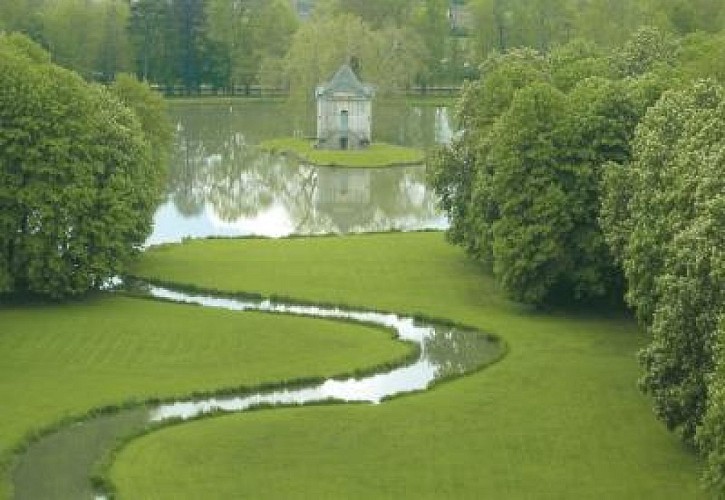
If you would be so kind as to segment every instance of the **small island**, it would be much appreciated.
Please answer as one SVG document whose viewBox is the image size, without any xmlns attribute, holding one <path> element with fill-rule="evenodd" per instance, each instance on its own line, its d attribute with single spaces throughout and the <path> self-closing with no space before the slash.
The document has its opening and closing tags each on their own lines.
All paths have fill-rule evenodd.
<svg viewBox="0 0 725 500">
<path fill-rule="evenodd" d="M 381 143 L 372 143 L 372 99 L 374 95 L 373 86 L 362 83 L 349 65 L 343 64 L 330 81 L 317 87 L 315 93 L 317 104 L 317 134 L 315 139 L 283 138 L 266 141 L 261 144 L 261 148 L 269 151 L 292 155 L 303 161 L 322 166 L 381 167 L 400 165 L 421 164 L 425 158 L 423 151 L 417 149 Z"/>
<path fill-rule="evenodd" d="M 317 148 L 314 140 L 299 138 L 280 138 L 264 141 L 260 144 L 260 148 L 272 152 L 290 155 L 312 164 L 320 166 L 361 167 L 384 167 L 400 165 L 411 165 L 424 163 L 425 157 L 423 150 L 381 143 L 374 143 L 363 149 L 334 150 Z"/>
</svg>

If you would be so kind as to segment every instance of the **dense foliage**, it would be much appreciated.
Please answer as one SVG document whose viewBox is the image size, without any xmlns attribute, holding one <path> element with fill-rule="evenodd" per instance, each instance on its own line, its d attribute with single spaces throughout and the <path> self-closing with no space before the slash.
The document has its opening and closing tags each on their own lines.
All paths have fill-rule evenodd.
<svg viewBox="0 0 725 500">
<path fill-rule="evenodd" d="M 135 113 L 124 105 L 108 90 L 98 85 L 86 83 L 74 73 L 49 63 L 49 56 L 22 36 L 0 36 L 0 204 L 0 292 L 27 292 L 57 297 L 79 294 L 102 285 L 108 278 L 122 271 L 130 256 L 135 253 L 148 234 L 160 187 L 161 158 L 152 159 L 151 146 L 162 147 L 163 136 L 152 133 L 146 135 Z"/>
<path fill-rule="evenodd" d="M 725 311 L 725 119 L 725 88 L 710 81 L 701 81 L 683 89 L 667 92 L 648 112 L 639 127 L 633 144 L 634 156 L 632 163 L 612 169 L 606 180 L 607 196 L 604 201 L 604 227 L 629 284 L 627 298 L 651 333 L 653 341 L 639 354 L 645 371 L 641 381 L 642 388 L 652 395 L 656 413 L 671 428 L 676 430 L 689 442 L 693 442 L 698 428 L 708 414 L 700 441 L 712 464 L 711 480 L 725 488 L 722 470 L 725 466 L 722 427 L 722 371 L 712 374 L 717 361 L 718 325 Z"/>
<path fill-rule="evenodd" d="M 504 290 L 515 299 L 536 304 L 569 298 L 584 299 L 616 295 L 621 286 L 619 274 L 611 259 L 598 223 L 599 213 L 600 182 L 605 162 L 626 162 L 630 155 L 630 140 L 652 90 L 648 80 L 619 80 L 606 77 L 616 74 L 616 67 L 594 47 L 582 41 L 573 41 L 546 56 L 530 50 L 515 50 L 502 55 L 495 54 L 482 66 L 483 78 L 467 87 L 462 98 L 459 116 L 464 131 L 449 148 L 440 151 L 431 166 L 431 179 L 451 220 L 448 236 L 490 267 Z"/>
<path fill-rule="evenodd" d="M 702 426 L 698 430 L 697 440 L 707 460 L 707 466 L 705 474 L 705 478 L 708 483 L 720 492 L 725 491 L 725 316 L 721 316 L 719 327 L 716 334 L 715 357 L 717 361 L 716 369 L 708 386 L 708 404 Z M 725 277 L 725 267 L 721 266 L 718 272 L 721 282 Z"/>
</svg>

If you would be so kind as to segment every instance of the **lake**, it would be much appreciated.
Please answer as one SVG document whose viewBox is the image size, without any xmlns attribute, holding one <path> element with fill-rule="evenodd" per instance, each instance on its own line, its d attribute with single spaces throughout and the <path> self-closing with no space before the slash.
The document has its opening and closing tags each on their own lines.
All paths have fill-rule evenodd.
<svg viewBox="0 0 725 500">
<path fill-rule="evenodd" d="M 351 168 L 317 167 L 283 156 L 261 151 L 257 146 L 262 140 L 295 135 L 314 135 L 314 117 L 307 108 L 284 103 L 237 100 L 224 103 L 201 101 L 170 103 L 170 111 L 176 132 L 169 174 L 167 197 L 155 214 L 153 232 L 146 245 L 179 241 L 187 237 L 210 237 L 255 236 L 280 237 L 295 234 L 338 234 L 398 230 L 443 229 L 448 226 L 446 218 L 437 208 L 435 196 L 426 184 L 425 165 L 384 168 Z M 451 126 L 447 107 L 413 106 L 397 101 L 392 103 L 377 103 L 373 112 L 373 141 L 428 149 L 451 138 Z"/>
</svg>

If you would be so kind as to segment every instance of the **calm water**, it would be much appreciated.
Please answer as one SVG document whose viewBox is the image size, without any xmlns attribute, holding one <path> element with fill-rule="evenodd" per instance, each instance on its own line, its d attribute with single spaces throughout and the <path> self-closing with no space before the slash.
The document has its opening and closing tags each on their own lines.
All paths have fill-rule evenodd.
<svg viewBox="0 0 725 500">
<path fill-rule="evenodd" d="M 308 135 L 313 132 L 307 112 L 281 103 L 236 102 L 232 104 L 173 104 L 171 108 L 177 131 L 171 166 L 167 199 L 156 213 L 154 230 L 146 244 L 178 241 L 185 237 L 230 236 L 256 235 L 278 237 L 293 234 L 347 233 L 391 230 L 442 229 L 448 225 L 445 217 L 437 210 L 434 196 L 425 181 L 425 165 L 379 169 L 348 169 L 309 166 L 294 160 L 260 151 L 256 146 L 264 139 L 296 135 Z M 450 139 L 451 129 L 447 108 L 425 107 L 415 108 L 398 103 L 393 105 L 378 105 L 374 111 L 374 140 L 426 149 Z"/>
</svg>

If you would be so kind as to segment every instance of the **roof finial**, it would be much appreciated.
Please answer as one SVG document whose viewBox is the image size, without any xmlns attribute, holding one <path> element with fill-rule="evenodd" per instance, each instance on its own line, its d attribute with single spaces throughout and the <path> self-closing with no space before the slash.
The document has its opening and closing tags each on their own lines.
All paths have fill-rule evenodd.
<svg viewBox="0 0 725 500">
<path fill-rule="evenodd" d="M 355 55 L 349 55 L 348 58 L 348 63 L 350 67 L 358 79 L 362 80 L 361 75 L 361 65 L 360 58 Z"/>
</svg>

